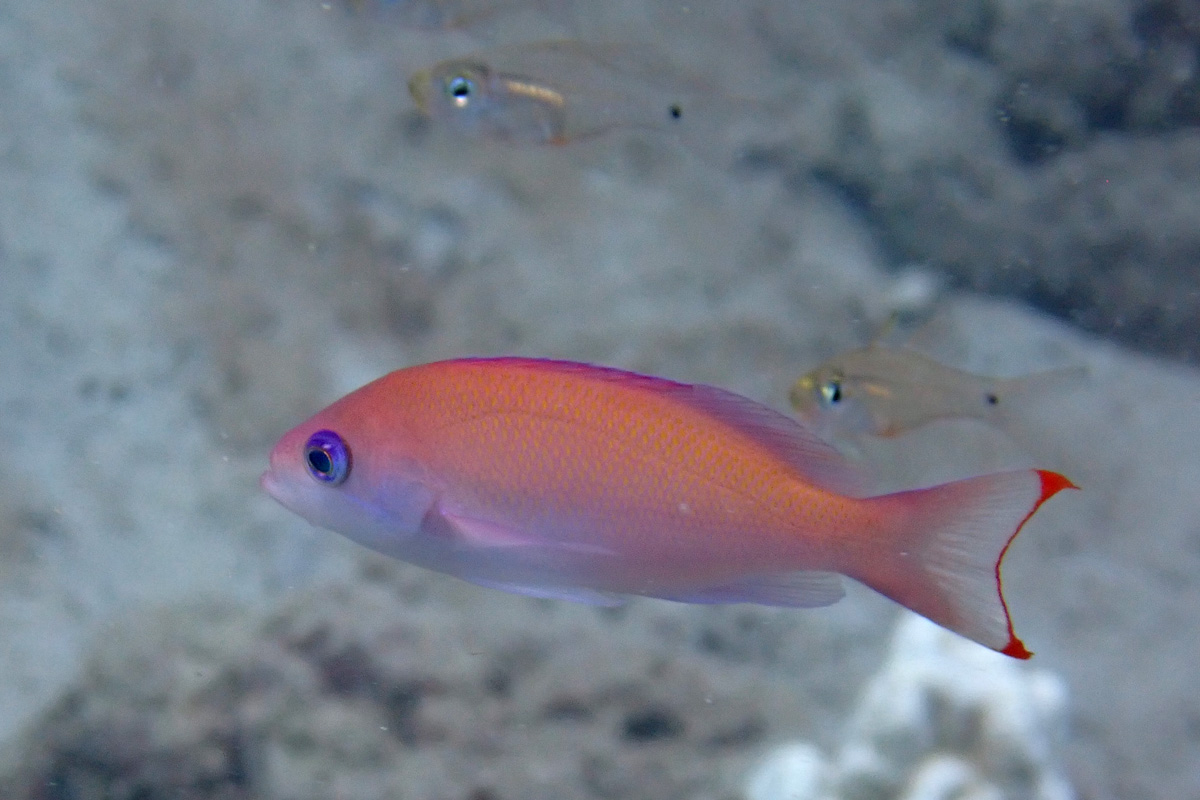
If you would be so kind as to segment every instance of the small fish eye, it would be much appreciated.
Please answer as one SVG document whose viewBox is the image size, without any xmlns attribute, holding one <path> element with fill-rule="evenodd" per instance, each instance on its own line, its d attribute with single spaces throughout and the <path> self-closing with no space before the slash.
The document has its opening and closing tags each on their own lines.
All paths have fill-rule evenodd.
<svg viewBox="0 0 1200 800">
<path fill-rule="evenodd" d="M 842 392 L 840 380 L 831 380 L 822 385 L 821 390 L 822 401 L 828 405 L 835 405 L 842 400 Z"/>
<path fill-rule="evenodd" d="M 331 485 L 338 485 L 348 477 L 351 465 L 350 451 L 344 440 L 335 432 L 328 430 L 319 430 L 312 434 L 307 441 L 304 450 L 304 460 L 310 475 L 318 481 Z"/>
<path fill-rule="evenodd" d="M 474 81 L 463 75 L 459 74 L 452 77 L 447 80 L 445 86 L 446 93 L 457 107 L 465 107 L 470 101 L 475 92 L 475 86 Z"/>
</svg>

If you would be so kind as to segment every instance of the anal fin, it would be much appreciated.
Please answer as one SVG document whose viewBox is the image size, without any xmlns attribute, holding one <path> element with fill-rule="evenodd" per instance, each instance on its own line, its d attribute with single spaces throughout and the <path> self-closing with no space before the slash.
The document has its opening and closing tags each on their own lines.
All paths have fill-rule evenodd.
<svg viewBox="0 0 1200 800">
<path fill-rule="evenodd" d="M 523 585 L 469 577 L 464 579 L 473 584 L 483 587 L 534 598 L 562 600 L 588 605 L 609 607 L 623 605 L 626 599 L 621 595 L 588 588 L 532 585 Z"/>
<path fill-rule="evenodd" d="M 831 572 L 807 571 L 793 572 L 751 576 L 727 584 L 652 596 L 673 601 L 698 604 L 721 604 L 748 603 L 769 606 L 804 608 L 827 606 L 837 602 L 845 595 L 839 575 Z"/>
</svg>

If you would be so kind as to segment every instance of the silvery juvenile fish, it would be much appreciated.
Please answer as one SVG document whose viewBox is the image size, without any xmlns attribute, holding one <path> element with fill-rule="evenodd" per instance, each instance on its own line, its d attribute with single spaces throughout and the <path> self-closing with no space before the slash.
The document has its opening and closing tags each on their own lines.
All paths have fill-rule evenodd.
<svg viewBox="0 0 1200 800">
<path fill-rule="evenodd" d="M 615 605 L 631 594 L 700 604 L 749 603 L 789 607 L 828 606 L 843 595 L 839 574 L 849 576 L 963 636 L 1018 659 L 1031 655 L 1014 633 L 1001 582 L 1001 564 L 1015 536 L 1044 502 L 1073 483 L 1057 473 L 1033 469 L 990 474 L 927 488 L 867 497 L 855 467 L 795 420 L 728 391 L 579 363 L 519 358 L 458 359 L 397 370 L 344 397 L 281 437 L 260 482 L 286 508 L 377 551 L 481 585 L 536 597 Z"/>
<path fill-rule="evenodd" d="M 984 377 L 949 367 L 909 349 L 888 347 L 874 342 L 869 346 L 841 353 L 798 379 L 790 389 L 789 400 L 799 417 L 826 434 L 834 430 L 891 438 L 938 419 L 973 418 L 995 425 L 1004 422 L 1012 397 L 1027 395 L 1085 377 L 1087 368 L 1079 367 L 1059 369 L 1011 378 Z"/>
<path fill-rule="evenodd" d="M 753 101 L 736 100 L 705 89 L 700 83 L 682 78 L 666 63 L 642 48 L 619 45 L 596 45 L 573 40 L 556 40 L 499 48 L 437 63 L 414 74 L 407 85 L 418 109 L 436 123 L 467 137 L 521 144 L 565 144 L 620 129 L 662 130 L 703 148 L 706 140 L 727 125 Z"/>
</svg>

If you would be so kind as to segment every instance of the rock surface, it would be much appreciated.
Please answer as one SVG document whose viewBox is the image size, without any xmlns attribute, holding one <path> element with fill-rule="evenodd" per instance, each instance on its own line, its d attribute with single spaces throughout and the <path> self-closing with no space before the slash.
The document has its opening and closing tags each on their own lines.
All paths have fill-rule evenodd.
<svg viewBox="0 0 1200 800">
<path fill-rule="evenodd" d="M 866 343 L 895 312 L 906 322 L 941 310 L 955 320 L 933 354 L 952 365 L 995 376 L 1085 364 L 1092 380 L 1068 393 L 1035 400 L 1007 432 L 950 423 L 861 449 L 886 485 L 899 488 L 1030 462 L 1065 472 L 1085 489 L 1047 505 L 1014 546 L 1006 574 L 1018 627 L 1041 665 L 1065 677 L 1073 700 L 1065 760 L 1080 797 L 1172 799 L 1200 797 L 1200 705 L 1192 674 L 1200 639 L 1200 516 L 1196 504 L 1199 379 L 1187 363 L 1139 356 L 1114 340 L 1185 354 L 1194 340 L 1195 5 L 1187 2 L 770 3 L 712 6 L 625 0 L 587 6 L 597 36 L 655 43 L 736 94 L 782 100 L 750 124 L 726 165 L 640 132 L 548 151 L 520 151 L 446 139 L 418 118 L 403 93 L 413 68 L 486 45 L 465 33 L 408 33 L 307 0 L 99 0 L 90 4 L 13 0 L 0 19 L 0 439 L 6 446 L 0 493 L 0 759 L 13 763 L 34 752 L 104 788 L 123 770 L 52 755 L 57 741 L 22 738 L 88 680 L 81 666 L 115 623 L 153 617 L 163 605 L 224 637 L 214 597 L 232 618 L 260 619 L 301 591 L 359 592 L 361 554 L 348 543 L 302 524 L 257 492 L 267 449 L 287 427 L 347 391 L 394 367 L 446 357 L 505 353 L 589 360 L 727 387 L 781 408 L 793 378 L 837 352 Z M 861 590 L 824 613 L 638 605 L 625 620 L 551 623 L 540 642 L 570 665 L 573 647 L 623 655 L 580 681 L 585 693 L 625 679 L 642 698 L 658 698 L 635 652 L 663 653 L 692 703 L 703 683 L 737 698 L 744 684 L 716 663 L 739 663 L 755 681 L 787 683 L 763 742 L 711 759 L 726 766 L 796 738 L 832 752 L 864 682 L 880 663 L 893 607 Z M 476 625 L 525 642 L 509 598 L 471 589 L 444 616 L 447 627 Z M 1018 306 L 946 291 L 948 273 L 961 285 L 1028 299 L 1104 334 L 1094 339 Z M 159 677 L 142 688 L 114 678 L 99 686 L 137 706 L 143 689 L 165 705 L 194 695 Z M 141 754 L 197 736 L 139 718 L 141 740 L 109 737 Z M 617 752 L 617 720 L 630 709 L 614 703 L 588 729 L 601 753 Z M 709 751 L 689 733 L 670 746 L 687 786 Z M 127 650 L 145 653 L 160 635 L 128 621 Z M 505 757 L 536 760 L 541 721 Z M 662 613 L 693 633 L 666 639 L 647 621 Z M 357 739 L 355 753 L 390 753 L 391 739 Z M 93 718 L 112 722 L 103 694 L 82 698 Z M 179 786 L 168 757 L 149 786 Z M 329 730 L 351 729 L 333 700 Z M 953 778 L 952 763 L 929 774 L 930 784 Z M 312 671 L 297 653 L 284 651 L 284 663 Z M 217 746 L 212 774 L 229 777 Z"/>
</svg>

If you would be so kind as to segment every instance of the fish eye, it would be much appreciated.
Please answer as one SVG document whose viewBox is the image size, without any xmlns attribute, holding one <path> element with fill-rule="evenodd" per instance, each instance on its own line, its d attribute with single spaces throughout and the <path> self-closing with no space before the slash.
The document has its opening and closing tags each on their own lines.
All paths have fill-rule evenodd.
<svg viewBox="0 0 1200 800">
<path fill-rule="evenodd" d="M 304 450 L 304 461 L 310 475 L 318 481 L 332 486 L 340 484 L 348 477 L 351 466 L 351 455 L 348 447 L 340 435 L 331 430 L 319 430 L 312 434 L 307 441 Z"/>
<path fill-rule="evenodd" d="M 840 380 L 833 379 L 823 384 L 820 389 L 822 401 L 827 405 L 837 405 L 842 399 L 842 390 Z"/>
<path fill-rule="evenodd" d="M 475 82 L 465 75 L 457 74 L 448 79 L 445 84 L 445 92 L 455 106 L 461 108 L 467 106 L 476 92 Z"/>
</svg>

